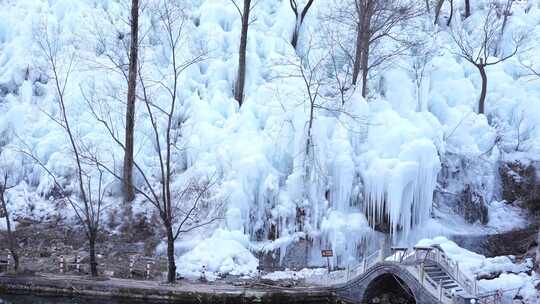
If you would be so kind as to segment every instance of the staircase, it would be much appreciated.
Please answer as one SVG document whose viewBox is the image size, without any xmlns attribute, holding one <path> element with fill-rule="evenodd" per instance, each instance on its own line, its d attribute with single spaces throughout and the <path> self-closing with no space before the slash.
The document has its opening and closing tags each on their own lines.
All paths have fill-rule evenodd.
<svg viewBox="0 0 540 304">
<path fill-rule="evenodd" d="M 465 292 L 458 282 L 445 271 L 440 265 L 436 263 L 430 262 L 425 265 L 424 268 L 425 274 L 432 280 L 438 284 L 441 285 L 443 294 L 448 295 L 456 294 L 460 294 Z"/>
</svg>

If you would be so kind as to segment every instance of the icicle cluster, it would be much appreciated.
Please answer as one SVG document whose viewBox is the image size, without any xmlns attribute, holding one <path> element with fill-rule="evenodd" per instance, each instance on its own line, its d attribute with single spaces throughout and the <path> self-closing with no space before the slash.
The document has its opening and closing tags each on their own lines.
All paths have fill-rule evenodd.
<svg viewBox="0 0 540 304">
<path fill-rule="evenodd" d="M 437 175 L 440 169 L 440 161 L 435 147 L 430 140 L 416 140 L 402 146 L 398 159 L 374 159 L 368 170 L 363 173 L 365 188 L 365 202 L 364 206 L 366 214 L 370 220 L 371 226 L 388 220 L 391 234 L 396 234 L 399 230 L 406 238 L 412 227 L 420 224 L 430 216 L 431 206 Z"/>
</svg>

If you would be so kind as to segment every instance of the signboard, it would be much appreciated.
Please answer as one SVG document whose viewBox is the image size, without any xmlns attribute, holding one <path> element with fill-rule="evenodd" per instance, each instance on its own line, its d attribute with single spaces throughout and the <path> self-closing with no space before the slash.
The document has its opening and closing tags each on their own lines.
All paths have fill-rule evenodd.
<svg viewBox="0 0 540 304">
<path fill-rule="evenodd" d="M 322 257 L 333 257 L 333 251 L 331 250 L 322 250 L 321 253 Z"/>
</svg>

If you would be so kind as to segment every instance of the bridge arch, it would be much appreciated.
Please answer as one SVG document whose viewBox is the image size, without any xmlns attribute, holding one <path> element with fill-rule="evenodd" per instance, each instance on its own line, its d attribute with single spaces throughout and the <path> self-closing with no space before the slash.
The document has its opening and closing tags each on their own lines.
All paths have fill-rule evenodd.
<svg viewBox="0 0 540 304">
<path fill-rule="evenodd" d="M 380 275 L 372 280 L 366 287 L 360 303 L 372 304 L 373 303 L 393 303 L 416 304 L 415 296 L 405 281 L 398 276 L 392 273 L 386 273 Z"/>
<path fill-rule="evenodd" d="M 412 302 L 408 296 L 409 303 L 420 304 L 432 304 L 440 302 L 424 288 L 416 278 L 401 266 L 390 262 L 381 262 L 370 268 L 364 273 L 348 282 L 336 287 L 335 291 L 338 296 L 348 302 L 358 304 L 371 304 L 369 301 L 373 299 L 373 295 L 379 293 L 376 288 L 381 287 L 387 283 L 389 287 L 382 288 L 391 288 L 397 284 L 404 292 L 412 297 Z"/>
</svg>

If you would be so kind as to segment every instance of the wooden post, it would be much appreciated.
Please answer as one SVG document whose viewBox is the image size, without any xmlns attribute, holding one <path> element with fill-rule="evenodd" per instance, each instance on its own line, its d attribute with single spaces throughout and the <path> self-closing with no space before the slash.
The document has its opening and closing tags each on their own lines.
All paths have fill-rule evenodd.
<svg viewBox="0 0 540 304">
<path fill-rule="evenodd" d="M 364 256 L 363 262 L 363 266 L 362 273 L 365 273 L 367 269 L 367 261 L 365 257 Z"/>
<path fill-rule="evenodd" d="M 439 297 L 439 301 L 442 301 L 443 290 L 442 285 L 442 280 L 443 279 L 439 280 L 438 289 Z"/>
<path fill-rule="evenodd" d="M 129 278 L 132 278 L 133 276 L 134 260 L 133 258 L 130 259 L 129 268 Z"/>
<path fill-rule="evenodd" d="M 7 258 L 6 272 L 7 271 L 9 271 L 10 265 L 11 255 L 8 251 Z"/>
<path fill-rule="evenodd" d="M 64 272 L 64 257 L 62 254 L 60 257 L 60 269 L 59 269 L 61 274 L 65 273 Z"/>
<path fill-rule="evenodd" d="M 331 271 L 330 261 L 330 257 L 327 257 L 327 261 L 328 273 L 332 272 Z"/>
<path fill-rule="evenodd" d="M 201 277 L 201 281 L 206 282 L 206 265 L 204 265 L 202 266 Z"/>
<path fill-rule="evenodd" d="M 77 255 L 76 258 L 75 262 L 76 264 L 76 272 L 79 273 L 80 273 L 80 260 L 81 260 L 80 256 Z"/>
<path fill-rule="evenodd" d="M 381 240 L 380 246 L 379 259 L 380 262 L 384 262 L 385 256 L 384 250 L 385 246 L 385 240 L 383 240 L 385 239 Z"/>
<path fill-rule="evenodd" d="M 478 287 L 477 283 L 478 279 L 478 277 L 475 273 L 474 278 L 474 282 L 473 287 L 474 291 L 473 289 L 474 296 L 477 296 L 478 292 Z"/>
<path fill-rule="evenodd" d="M 424 263 L 423 261 L 420 265 L 420 281 L 423 286 L 424 284 L 424 271 L 425 271 L 424 267 Z"/>
<path fill-rule="evenodd" d="M 150 264 L 151 263 L 147 262 L 146 267 L 146 278 L 147 280 L 150 279 Z"/>
</svg>

